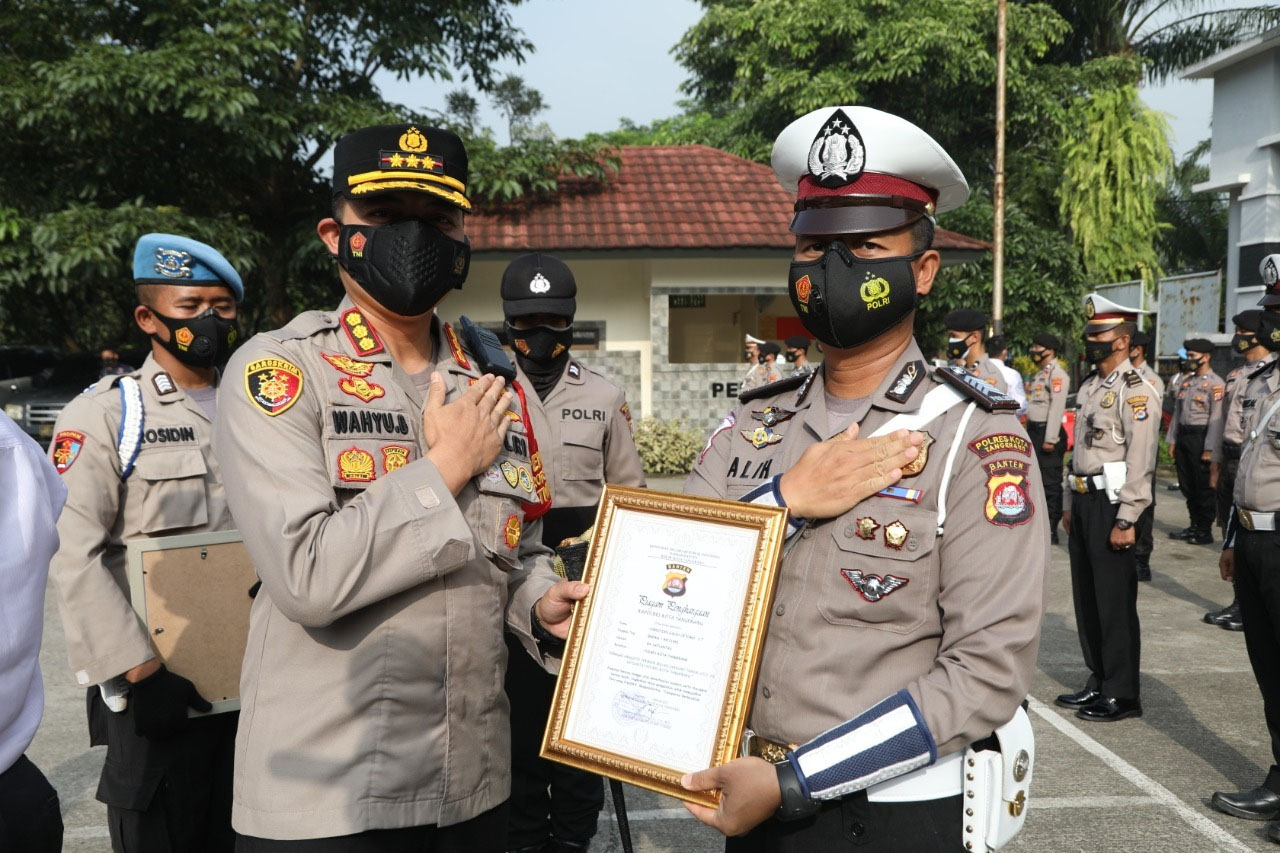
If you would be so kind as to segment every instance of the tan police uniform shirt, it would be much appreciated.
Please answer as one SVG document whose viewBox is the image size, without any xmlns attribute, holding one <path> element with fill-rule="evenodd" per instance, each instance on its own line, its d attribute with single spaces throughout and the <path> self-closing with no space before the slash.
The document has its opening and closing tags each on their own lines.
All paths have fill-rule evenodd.
<svg viewBox="0 0 1280 853">
<path fill-rule="evenodd" d="M 238 350 L 227 367 L 214 443 L 225 470 L 228 498 L 263 585 L 253 604 L 241 683 L 242 711 L 236 746 L 233 825 L 242 834 L 278 839 L 318 838 L 381 829 L 462 822 L 502 803 L 509 795 L 509 722 L 503 680 L 506 656 L 503 623 L 534 653 L 529 609 L 554 582 L 550 554 L 540 543 L 540 522 L 525 523 L 522 501 L 533 501 L 536 488 L 529 437 L 515 403 L 503 452 L 492 466 L 453 496 L 426 453 L 420 429 L 425 393 L 394 363 L 367 319 L 345 299 L 337 312 L 305 312 L 283 329 L 258 335 Z M 433 319 L 437 363 L 451 401 L 481 374 L 449 328 Z"/>
<path fill-rule="evenodd" d="M 968 368 L 969 372 L 996 388 L 1002 393 L 1008 393 L 1008 384 L 998 366 L 984 353 Z"/>
<path fill-rule="evenodd" d="M 1155 464 L 1159 419 L 1158 399 L 1127 359 L 1106 377 L 1095 371 L 1086 378 L 1077 393 L 1074 442 L 1070 470 L 1064 481 L 1064 510 L 1070 510 L 1073 491 L 1072 475 L 1091 476 L 1102 474 L 1104 464 L 1123 461 L 1127 466 L 1124 486 L 1120 489 L 1117 519 L 1135 522 L 1152 499 L 1150 474 Z"/>
<path fill-rule="evenodd" d="M 741 385 L 743 391 L 751 390 L 758 387 L 778 381 L 783 377 L 775 365 L 760 363 L 751 367 Z"/>
<path fill-rule="evenodd" d="M 947 487 L 945 535 L 938 534 L 938 502 L 946 459 L 969 404 L 965 400 L 922 428 L 931 439 L 921 468 L 898 483 L 905 500 L 876 494 L 839 517 L 818 521 L 791 540 L 780 571 L 749 723 L 758 735 L 782 744 L 802 744 L 905 688 L 918 706 L 941 756 L 961 749 L 1009 720 L 1026 694 L 1034 669 L 1045 597 L 1049 545 L 1043 492 L 1030 443 L 1015 416 L 975 407 L 964 430 Z M 805 449 L 838 433 L 841 425 L 829 423 L 821 369 L 806 385 L 738 405 L 712 436 L 684 487 L 687 493 L 735 499 L 795 465 Z M 897 414 L 914 410 L 937 383 L 913 340 L 877 389 L 852 415 L 866 437 Z M 779 409 L 787 418 L 767 429 L 759 418 L 767 406 Z M 894 576 L 902 583 L 879 595 L 872 585 Z"/>
<path fill-rule="evenodd" d="M 539 398 L 531 383 L 517 363 L 517 379 L 524 387 L 532 421 L 542 452 L 553 508 L 597 506 L 605 483 L 644 488 L 646 482 L 642 463 L 633 438 L 631 412 L 623 391 L 604 375 L 571 358 L 560 379 L 544 401 Z"/>
<path fill-rule="evenodd" d="M 132 608 L 126 572 L 126 544 L 129 540 L 230 529 L 234 527 L 211 444 L 212 425 L 208 416 L 149 355 L 140 368 L 127 375 L 139 381 L 144 419 L 140 446 L 132 472 L 125 479 L 118 446 L 122 411 L 120 376 L 106 377 L 74 399 L 60 412 L 49 454 L 68 487 L 68 499 L 57 524 L 61 546 L 51 562 L 50 575 L 57 590 L 71 668 L 78 685 L 89 686 L 108 681 L 155 656 L 148 634 Z"/>
<path fill-rule="evenodd" d="M 1168 435 L 1167 442 L 1172 446 L 1176 441 L 1179 427 L 1207 427 L 1221 407 L 1226 383 L 1214 372 L 1210 369 L 1203 374 L 1185 379 L 1178 387 L 1175 407 Z"/>
<path fill-rule="evenodd" d="M 1050 359 L 1036 374 L 1029 387 L 1027 417 L 1029 422 L 1046 423 L 1045 442 L 1056 445 L 1061 435 L 1061 426 L 1067 398 L 1070 393 L 1070 378 L 1066 371 L 1056 359 Z"/>
<path fill-rule="evenodd" d="M 1276 358 L 1275 353 L 1267 353 L 1264 357 L 1241 365 L 1230 371 L 1225 379 L 1225 388 L 1221 405 L 1215 408 L 1206 438 L 1205 448 L 1212 451 L 1211 461 L 1219 463 L 1225 462 L 1224 444 L 1239 446 L 1243 439 L 1246 389 L 1252 376 Z"/>
<path fill-rule="evenodd" d="M 1280 371 L 1272 362 L 1252 374 L 1246 392 L 1256 403 L 1245 413 L 1244 440 L 1233 493 L 1233 502 L 1237 508 L 1266 512 L 1280 511 L 1280 409 L 1263 422 L 1263 418 L 1280 399 Z"/>
<path fill-rule="evenodd" d="M 1153 370 L 1148 361 L 1144 360 L 1141 364 L 1134 367 L 1142 379 L 1147 382 L 1155 394 L 1158 401 L 1163 405 L 1163 399 L 1165 395 L 1165 385 L 1164 381 L 1155 370 Z"/>
</svg>

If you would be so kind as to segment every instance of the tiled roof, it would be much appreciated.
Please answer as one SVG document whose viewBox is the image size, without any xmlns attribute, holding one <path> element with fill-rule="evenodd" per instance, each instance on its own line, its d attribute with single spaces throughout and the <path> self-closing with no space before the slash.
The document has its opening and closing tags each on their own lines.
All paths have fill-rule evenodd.
<svg viewBox="0 0 1280 853">
<path fill-rule="evenodd" d="M 779 186 L 770 167 L 704 145 L 686 146 L 625 146 L 620 149 L 621 169 L 604 187 L 576 179 L 563 180 L 559 194 L 526 208 L 478 214 L 470 218 L 466 227 L 474 252 L 502 252 L 641 249 L 790 249 L 794 243 L 788 231 L 794 198 Z M 941 250 L 986 251 L 992 247 L 986 242 L 938 228 L 934 246 Z"/>
</svg>

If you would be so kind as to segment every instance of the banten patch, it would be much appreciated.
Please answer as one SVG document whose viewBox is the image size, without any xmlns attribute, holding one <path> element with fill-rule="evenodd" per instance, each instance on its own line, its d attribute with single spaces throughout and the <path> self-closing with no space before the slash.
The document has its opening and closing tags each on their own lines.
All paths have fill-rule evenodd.
<svg viewBox="0 0 1280 853">
<path fill-rule="evenodd" d="M 987 411 L 1016 411 L 1020 405 L 1017 400 L 1001 392 L 992 386 L 961 368 L 951 365 L 936 368 L 935 375 L 959 390 Z"/>
<path fill-rule="evenodd" d="M 248 363 L 245 369 L 245 385 L 247 394 L 252 403 L 268 415 L 275 416 L 287 411 L 300 398 L 304 383 L 302 371 L 290 361 L 276 357 L 269 357 Z"/>
<path fill-rule="evenodd" d="M 987 483 L 988 494 L 984 507 L 984 515 L 990 524 L 1011 527 L 1020 525 L 1030 520 L 1034 513 L 1034 508 L 1028 487 L 1028 481 L 1026 475 L 1009 470 L 989 475 Z"/>
<path fill-rule="evenodd" d="M 904 403 L 909 399 L 916 388 L 923 379 L 926 373 L 925 366 L 922 361 L 914 361 L 906 364 L 885 394 L 886 397 L 898 403 Z"/>
</svg>

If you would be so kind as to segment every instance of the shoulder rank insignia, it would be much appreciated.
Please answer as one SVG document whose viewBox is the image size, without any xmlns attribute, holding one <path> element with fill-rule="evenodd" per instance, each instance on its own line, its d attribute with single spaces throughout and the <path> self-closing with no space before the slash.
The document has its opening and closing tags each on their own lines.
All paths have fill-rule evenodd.
<svg viewBox="0 0 1280 853">
<path fill-rule="evenodd" d="M 570 362 L 567 371 L 569 378 L 578 379 L 581 377 L 582 368 L 577 362 Z"/>
<path fill-rule="evenodd" d="M 472 370 L 471 365 L 463 349 L 455 331 L 449 323 L 444 323 L 443 328 L 445 337 L 451 351 L 454 360 L 462 370 Z"/>
<path fill-rule="evenodd" d="M 370 362 L 359 361 L 348 356 L 322 353 L 322 357 L 335 368 L 341 372 L 356 377 L 369 377 L 376 365 Z"/>
<path fill-rule="evenodd" d="M 83 433 L 72 430 L 65 430 L 58 433 L 51 443 L 50 456 L 59 475 L 66 472 L 78 457 L 87 439 Z"/>
<path fill-rule="evenodd" d="M 1128 387 L 1135 387 L 1142 384 L 1143 380 L 1139 373 L 1135 370 L 1131 370 L 1125 373 L 1125 382 Z"/>
<path fill-rule="evenodd" d="M 883 577 L 873 574 L 864 574 L 861 570 L 841 569 L 841 573 L 850 584 L 864 600 L 874 603 L 909 583 L 909 579 L 899 577 L 887 574 Z"/>
<path fill-rule="evenodd" d="M 357 353 L 361 355 L 370 355 L 382 352 L 384 347 L 377 334 L 358 308 L 350 308 L 341 315 L 341 324 Z"/>
<path fill-rule="evenodd" d="M 923 362 L 916 360 L 905 365 L 890 387 L 885 393 L 886 397 L 898 403 L 905 403 L 925 376 L 926 370 Z"/>
<path fill-rule="evenodd" d="M 813 374 L 795 375 L 742 392 L 738 398 L 740 402 L 747 402 L 752 400 L 774 395 L 800 387 L 807 384 Z"/>
<path fill-rule="evenodd" d="M 765 427 L 772 427 L 779 423 L 787 420 L 794 416 L 795 412 L 790 410 L 772 406 L 768 406 L 763 411 L 754 411 L 750 414 L 754 420 L 761 421 Z"/>
<path fill-rule="evenodd" d="M 164 371 L 156 372 L 152 377 L 152 383 L 158 395 L 165 395 L 176 392 L 177 388 L 170 375 Z"/>
<path fill-rule="evenodd" d="M 1002 393 L 990 385 L 959 367 L 948 365 L 936 369 L 935 375 L 959 390 L 987 411 L 1016 411 L 1019 407 L 1018 401 L 1011 397 Z"/>
<path fill-rule="evenodd" d="M 250 401 L 262 411 L 271 416 L 276 416 L 288 410 L 300 397 L 304 383 L 303 374 L 297 366 L 285 359 L 276 357 L 270 357 L 250 362 L 245 366 L 245 388 Z"/>
<path fill-rule="evenodd" d="M 757 449 L 770 445 L 778 443 L 782 440 L 783 436 L 774 432 L 767 426 L 763 426 L 750 430 L 742 430 L 740 433 L 744 439 L 750 443 Z"/>
</svg>

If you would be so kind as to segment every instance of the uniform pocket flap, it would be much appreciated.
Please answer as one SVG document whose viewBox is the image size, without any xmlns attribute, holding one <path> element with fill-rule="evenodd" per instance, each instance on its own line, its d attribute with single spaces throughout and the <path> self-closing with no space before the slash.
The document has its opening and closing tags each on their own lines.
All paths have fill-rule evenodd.
<svg viewBox="0 0 1280 853">
<path fill-rule="evenodd" d="M 864 514 L 856 508 L 833 527 L 832 534 L 838 549 L 859 555 L 907 561 L 915 561 L 931 553 L 937 537 L 937 518 L 934 512 L 917 508 L 882 507 L 870 509 Z"/>
<path fill-rule="evenodd" d="M 562 423 L 560 431 L 562 443 L 589 448 L 599 451 L 603 449 L 606 424 L 602 422 L 568 421 Z"/>
<path fill-rule="evenodd" d="M 153 451 L 140 453 L 135 464 L 135 472 L 144 479 L 151 481 L 159 481 L 189 477 L 204 476 L 208 471 L 202 453 L 190 451 L 185 452 L 165 451 L 157 452 Z"/>
</svg>

